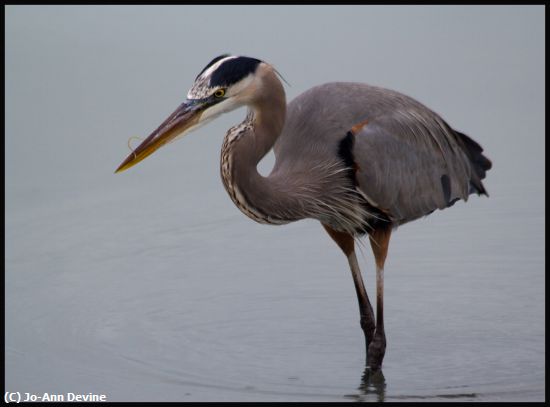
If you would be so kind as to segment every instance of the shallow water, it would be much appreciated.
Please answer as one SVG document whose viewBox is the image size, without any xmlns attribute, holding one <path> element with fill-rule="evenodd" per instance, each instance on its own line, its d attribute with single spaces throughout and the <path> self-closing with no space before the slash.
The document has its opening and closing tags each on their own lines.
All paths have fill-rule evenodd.
<svg viewBox="0 0 550 407">
<path fill-rule="evenodd" d="M 386 274 L 386 327 L 388 346 L 381 379 L 364 373 L 364 347 L 352 282 L 343 256 L 315 222 L 305 221 L 284 227 L 261 227 L 250 222 L 236 211 L 228 217 L 211 215 L 208 208 L 197 206 L 181 220 L 177 201 L 159 206 L 146 195 L 135 197 L 121 193 L 112 199 L 83 199 L 61 208 L 41 206 L 7 218 L 6 266 L 6 387 L 33 392 L 96 392 L 108 395 L 108 400 L 391 400 L 542 400 L 544 396 L 544 282 L 543 248 L 533 240 L 541 237 L 542 215 L 501 222 L 503 214 L 490 208 L 505 197 L 478 198 L 399 229 L 392 239 Z M 372 258 L 366 247 L 362 264 L 370 295 L 374 299 Z M 124 208 L 125 197 L 141 200 L 138 208 Z M 156 206 L 158 213 L 144 216 L 142 211 Z"/>
<path fill-rule="evenodd" d="M 258 225 L 246 218 L 233 206 L 220 183 L 217 163 L 222 134 L 245 114 L 239 111 L 162 150 L 127 173 L 112 175 L 115 168 L 125 158 L 127 137 L 153 129 L 176 104 L 165 91 L 175 85 L 158 72 L 137 64 L 141 50 L 174 56 L 144 39 L 149 15 L 154 12 L 169 20 L 174 13 L 165 8 L 129 13 L 128 31 L 116 31 L 127 9 L 52 10 L 11 7 L 7 11 L 6 154 L 6 370 L 7 392 L 104 394 L 113 401 L 543 401 L 545 376 L 544 285 L 544 100 L 537 63 L 539 54 L 514 42 L 518 35 L 529 36 L 532 47 L 541 22 L 535 17 L 515 32 L 506 23 L 505 17 L 517 22 L 522 13 L 480 8 L 469 19 L 472 31 L 488 26 L 506 38 L 459 38 L 466 44 L 497 55 L 494 60 L 479 60 L 483 69 L 499 66 L 490 76 L 471 72 L 469 93 L 483 87 L 475 102 L 457 93 L 450 103 L 436 87 L 419 99 L 433 99 L 483 145 L 495 165 L 485 182 L 491 198 L 476 197 L 399 228 L 392 236 L 385 277 L 385 322 L 388 345 L 381 375 L 365 371 L 365 353 L 354 288 L 346 260 L 318 223 L 310 220 L 279 227 Z M 447 21 L 447 36 L 463 27 L 453 26 L 454 16 L 438 8 L 438 20 L 431 20 L 418 9 L 396 15 L 374 7 L 372 20 L 394 17 L 405 21 Z M 359 259 L 369 294 L 374 299 L 373 259 L 366 241 Z M 289 58 L 284 76 L 292 76 L 291 97 L 307 87 Z M 522 50 L 521 66 L 501 66 L 498 57 Z M 34 75 L 37 66 L 24 63 L 35 53 L 37 44 L 49 52 L 37 62 L 43 76 Z M 372 62 L 394 82 L 403 76 L 383 69 L 389 62 Z M 300 19 L 289 17 L 289 30 L 300 30 Z M 180 86 L 193 79 L 192 67 L 187 67 Z M 168 24 L 154 35 L 171 34 L 176 24 Z M 512 100 L 498 96 L 503 88 L 518 97 Z M 514 75 L 530 68 L 529 82 Z M 451 85 L 459 72 L 440 77 Z M 315 71 L 318 84 L 330 74 Z M 422 69 L 416 59 L 407 72 Z M 68 53 L 74 70 L 65 72 Z M 124 62 L 136 68 L 123 75 Z M 261 167 L 264 174 L 272 162 L 270 157 Z M 195 16 L 205 15 L 201 8 L 192 8 Z M 203 20 L 188 18 L 192 26 Z"/>
</svg>

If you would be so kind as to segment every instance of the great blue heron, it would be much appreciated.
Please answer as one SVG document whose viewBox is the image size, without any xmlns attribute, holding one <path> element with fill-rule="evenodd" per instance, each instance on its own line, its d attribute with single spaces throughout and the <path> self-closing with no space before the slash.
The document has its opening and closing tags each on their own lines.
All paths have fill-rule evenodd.
<svg viewBox="0 0 550 407">
<path fill-rule="evenodd" d="M 394 91 L 359 83 L 327 83 L 307 90 L 287 105 L 283 86 L 273 66 L 259 59 L 225 54 L 213 59 L 198 75 L 184 102 L 125 159 L 115 172 L 123 171 L 138 163 L 163 145 L 227 112 L 243 106 L 248 106 L 248 114 L 243 122 L 231 128 L 226 134 L 221 151 L 221 174 L 224 186 L 236 206 L 246 215 L 257 222 L 269 224 L 283 224 L 306 218 L 317 219 L 345 254 L 349 263 L 359 303 L 361 325 L 366 340 L 367 364 L 375 371 L 381 366 L 386 346 L 383 318 L 384 267 L 391 231 L 397 226 L 450 206 L 458 199 L 467 200 L 471 193 L 488 195 L 481 181 L 491 166 L 480 145 L 467 136 L 453 129 L 438 115 L 414 99 Z M 376 264 L 377 311 L 376 320 L 363 283 L 355 252 L 355 240 L 366 233 L 369 237 Z M 276 158 L 274 168 L 266 178 L 258 173 L 257 164 L 272 148 Z"/>
</svg>

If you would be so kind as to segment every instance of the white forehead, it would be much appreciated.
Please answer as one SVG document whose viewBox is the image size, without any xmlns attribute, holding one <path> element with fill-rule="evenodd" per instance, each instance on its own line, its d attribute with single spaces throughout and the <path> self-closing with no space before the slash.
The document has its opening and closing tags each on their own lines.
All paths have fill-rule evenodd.
<svg viewBox="0 0 550 407">
<path fill-rule="evenodd" d="M 219 87 L 210 87 L 210 78 L 213 72 L 221 66 L 224 63 L 229 60 L 239 58 L 238 56 L 228 56 L 216 62 L 206 69 L 198 76 L 193 85 L 187 94 L 187 99 L 201 99 L 209 96 Z M 240 92 L 251 84 L 254 80 L 254 75 L 251 73 L 238 82 L 231 85 L 227 92 L 226 96 L 230 97 Z"/>
<path fill-rule="evenodd" d="M 211 76 L 212 72 L 214 72 L 220 65 L 229 60 L 238 58 L 238 56 L 229 56 L 224 58 L 223 58 L 218 61 L 209 67 L 201 74 L 199 78 L 202 77 L 207 78 Z"/>
<path fill-rule="evenodd" d="M 209 85 L 209 81 L 210 77 L 215 70 L 222 64 L 227 61 L 233 59 L 238 58 L 238 56 L 228 56 L 217 61 L 209 67 L 202 72 L 197 78 L 192 88 L 188 91 L 187 98 L 190 99 L 199 99 L 207 97 L 211 93 L 213 89 Z"/>
</svg>

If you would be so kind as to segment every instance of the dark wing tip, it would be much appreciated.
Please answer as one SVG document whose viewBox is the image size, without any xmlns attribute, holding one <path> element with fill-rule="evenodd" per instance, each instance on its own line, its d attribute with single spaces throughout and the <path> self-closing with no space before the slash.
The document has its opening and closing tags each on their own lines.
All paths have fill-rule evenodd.
<svg viewBox="0 0 550 407">
<path fill-rule="evenodd" d="M 470 193 L 475 192 L 489 196 L 481 181 L 486 177 L 486 172 L 492 168 L 492 161 L 483 154 L 483 148 L 478 143 L 468 136 L 455 130 L 457 137 L 462 143 L 475 173 L 476 177 L 472 177 L 471 184 Z"/>
</svg>

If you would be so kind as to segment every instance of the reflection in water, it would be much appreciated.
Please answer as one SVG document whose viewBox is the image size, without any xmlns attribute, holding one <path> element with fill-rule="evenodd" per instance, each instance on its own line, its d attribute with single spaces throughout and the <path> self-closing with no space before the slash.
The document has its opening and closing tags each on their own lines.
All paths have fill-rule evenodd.
<svg viewBox="0 0 550 407">
<path fill-rule="evenodd" d="M 385 395 L 386 383 L 385 378 L 381 369 L 373 370 L 367 366 L 362 374 L 361 383 L 357 390 L 361 391 L 355 395 L 349 395 L 345 397 L 355 399 L 361 402 L 372 401 L 381 402 L 385 401 Z"/>
<path fill-rule="evenodd" d="M 360 397 L 360 401 L 367 401 L 362 398 L 371 398 L 367 396 L 373 395 L 376 397 L 376 401 L 381 402 L 385 400 L 385 395 L 386 383 L 385 378 L 381 369 L 375 370 L 370 369 L 370 367 L 366 367 L 362 376 L 361 383 L 358 389 L 361 391 Z"/>
<path fill-rule="evenodd" d="M 360 401 L 368 401 L 362 398 L 370 398 L 369 396 L 373 395 L 376 397 L 376 401 L 380 402 L 384 401 L 385 397 L 386 382 L 383 373 L 381 369 L 375 370 L 373 371 L 370 367 L 366 367 L 364 371 L 362 376 L 361 383 L 358 389 L 361 391 L 360 397 Z"/>
<path fill-rule="evenodd" d="M 358 387 L 359 393 L 357 394 L 344 396 L 347 398 L 353 399 L 360 402 L 382 402 L 387 401 L 388 398 L 386 394 L 386 381 L 383 373 L 381 369 L 374 371 L 369 367 L 366 367 L 363 373 L 360 386 Z M 411 401 L 418 400 L 441 399 L 473 399 L 479 396 L 475 393 L 457 393 L 455 394 L 414 395 L 391 395 L 388 399 L 405 400 Z"/>
</svg>

